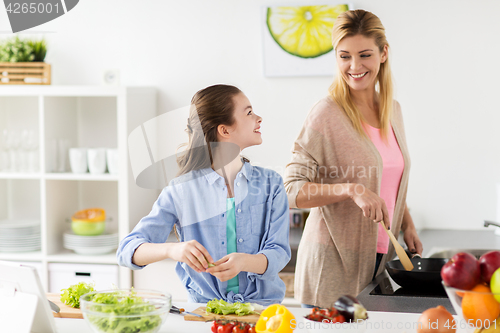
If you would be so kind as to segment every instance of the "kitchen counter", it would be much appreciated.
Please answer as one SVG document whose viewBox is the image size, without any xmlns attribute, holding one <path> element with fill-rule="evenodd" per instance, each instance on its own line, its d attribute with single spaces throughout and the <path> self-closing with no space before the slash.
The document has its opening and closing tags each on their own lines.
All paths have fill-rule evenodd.
<svg viewBox="0 0 500 333">
<path fill-rule="evenodd" d="M 423 257 L 428 257 L 430 253 L 442 248 L 469 249 L 500 249 L 500 236 L 494 234 L 494 226 L 483 230 L 454 230 L 432 229 L 425 229 L 418 232 L 420 238 L 424 246 Z M 404 243 L 401 235 L 400 240 L 402 244 Z"/>
<path fill-rule="evenodd" d="M 433 230 L 427 229 L 419 232 L 419 236 L 424 246 L 423 257 L 428 257 L 433 253 L 447 249 L 500 249 L 500 236 L 495 235 L 493 228 L 481 230 Z M 448 298 L 428 297 L 387 296 L 370 295 L 370 292 L 381 282 L 384 284 L 390 283 L 398 288 L 398 286 L 389 276 L 387 272 L 382 273 L 364 289 L 357 297 L 360 302 L 370 311 L 401 312 L 416 313 L 420 313 L 429 308 L 439 305 L 444 305 L 452 314 L 456 314 Z M 399 240 L 401 244 L 405 244 L 400 234 Z"/>
<path fill-rule="evenodd" d="M 403 313 L 375 312 L 368 312 L 369 319 L 366 323 L 367 327 L 365 333 L 416 333 L 416 330 L 419 314 Z M 197 322 L 185 321 L 181 315 L 170 314 L 158 333 L 183 333 L 188 332 L 205 333 L 209 333 L 212 322 Z M 59 333 L 92 333 L 92 331 L 86 322 L 82 319 L 62 319 L 56 318 L 56 325 Z M 309 332 L 302 319 L 306 314 L 310 313 L 310 309 L 294 308 L 289 308 L 297 320 L 292 327 L 296 328 L 294 332 L 299 333 L 304 333 Z M 182 307 L 189 311 L 194 309 L 201 305 L 193 303 L 176 303 L 175 305 Z M 456 333 L 463 333 L 468 332 L 463 329 L 458 328 Z"/>
<path fill-rule="evenodd" d="M 387 272 L 379 276 L 357 296 L 361 303 L 368 309 L 369 317 L 366 333 L 388 333 L 392 332 L 405 333 L 415 333 L 417 322 L 421 312 L 428 308 L 442 305 L 455 315 L 448 298 L 420 298 L 397 296 L 370 296 L 369 292 L 384 278 L 389 278 Z M 500 236 L 495 236 L 493 228 L 483 230 L 465 231 L 455 230 L 423 230 L 418 233 L 424 245 L 424 258 L 430 254 L 447 248 L 486 249 L 500 249 Z M 181 315 L 170 314 L 159 332 L 163 333 L 200 332 L 210 332 L 211 323 L 193 322 L 184 321 Z M 65 319 L 55 318 L 56 324 L 59 333 L 91 333 L 92 331 L 86 322 L 81 319 Z M 302 333 L 308 332 L 302 317 L 310 313 L 310 309 L 289 307 L 290 311 L 297 317 L 297 329 L 293 332 Z M 176 303 L 177 306 L 183 307 L 188 311 L 196 309 L 201 304 L 187 303 Z M 459 327 L 457 333 L 473 332 Z M 399 242 L 403 242 L 401 236 Z"/>
</svg>

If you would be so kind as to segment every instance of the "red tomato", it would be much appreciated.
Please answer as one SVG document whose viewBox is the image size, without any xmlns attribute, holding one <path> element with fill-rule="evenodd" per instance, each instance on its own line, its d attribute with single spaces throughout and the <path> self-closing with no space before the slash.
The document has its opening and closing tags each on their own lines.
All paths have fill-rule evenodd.
<svg viewBox="0 0 500 333">
<path fill-rule="evenodd" d="M 323 317 L 322 318 L 321 314 L 312 314 L 309 319 L 313 321 L 318 321 L 318 322 L 322 321 Z"/>
<path fill-rule="evenodd" d="M 329 313 L 328 315 L 329 317 L 333 317 L 337 315 L 338 315 L 338 311 L 334 308 L 330 308 L 328 312 Z"/>
<path fill-rule="evenodd" d="M 218 329 L 219 325 L 214 319 L 212 326 L 211 327 L 211 332 L 214 333 L 218 333 Z"/>
<path fill-rule="evenodd" d="M 248 333 L 248 325 L 242 324 L 237 324 L 237 325 L 233 327 L 232 332 L 235 333 Z"/>
<path fill-rule="evenodd" d="M 248 333 L 256 333 L 256 331 L 255 326 L 251 326 L 250 328 L 249 326 Z"/>
<path fill-rule="evenodd" d="M 339 315 L 335 316 L 332 322 L 337 323 L 344 323 L 345 321 L 345 317 L 342 315 Z"/>
<path fill-rule="evenodd" d="M 232 328 L 233 330 L 234 325 L 230 323 L 225 324 L 218 327 L 217 332 L 218 333 L 232 333 Z"/>
<path fill-rule="evenodd" d="M 311 310 L 311 314 L 307 315 L 306 317 L 307 319 L 320 322 L 325 320 L 326 319 L 332 318 L 338 315 L 338 310 L 332 307 L 333 308 L 325 308 L 321 309 L 317 307 L 316 307 Z"/>
</svg>

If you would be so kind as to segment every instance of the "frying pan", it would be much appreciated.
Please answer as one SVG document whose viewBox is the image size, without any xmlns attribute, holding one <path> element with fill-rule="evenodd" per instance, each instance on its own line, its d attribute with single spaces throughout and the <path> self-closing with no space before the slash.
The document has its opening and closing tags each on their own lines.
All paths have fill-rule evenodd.
<svg viewBox="0 0 500 333">
<path fill-rule="evenodd" d="M 403 266 L 400 260 L 396 260 L 390 261 L 385 264 L 387 271 L 393 280 L 399 285 L 404 288 L 413 289 L 431 289 L 442 288 L 440 270 L 449 259 L 441 258 L 410 258 L 411 261 L 414 267 L 412 271 L 406 271 Z"/>
</svg>

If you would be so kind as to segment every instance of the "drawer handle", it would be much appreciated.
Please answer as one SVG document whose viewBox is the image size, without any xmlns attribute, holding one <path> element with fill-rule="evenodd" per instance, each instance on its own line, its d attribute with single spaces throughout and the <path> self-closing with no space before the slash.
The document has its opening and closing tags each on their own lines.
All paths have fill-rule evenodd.
<svg viewBox="0 0 500 333">
<path fill-rule="evenodd" d="M 91 275 L 91 273 L 87 272 L 75 272 L 75 275 L 78 276 L 85 276 L 90 277 Z"/>
</svg>

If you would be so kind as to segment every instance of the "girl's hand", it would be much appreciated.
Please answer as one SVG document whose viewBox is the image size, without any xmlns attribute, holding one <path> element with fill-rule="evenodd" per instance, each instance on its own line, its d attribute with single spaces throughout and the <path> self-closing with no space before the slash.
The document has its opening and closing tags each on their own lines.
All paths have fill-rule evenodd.
<svg viewBox="0 0 500 333">
<path fill-rule="evenodd" d="M 195 240 L 190 241 L 177 243 L 173 244 L 168 257 L 172 259 L 177 261 L 186 263 L 190 267 L 199 273 L 201 272 L 205 272 L 208 267 L 208 263 L 213 263 L 213 259 L 205 248 L 205 247 Z"/>
<path fill-rule="evenodd" d="M 231 279 L 241 272 L 245 266 L 246 259 L 247 255 L 244 253 L 237 253 L 235 252 L 225 256 L 216 262 L 215 263 L 215 267 L 211 267 L 206 270 L 206 272 L 211 274 L 223 282 Z"/>
<path fill-rule="evenodd" d="M 357 183 L 351 195 L 352 200 L 362 209 L 364 216 L 376 222 L 384 222 L 388 230 L 390 228 L 389 214 L 386 206 L 385 201 L 376 194 L 367 188 Z"/>
</svg>

